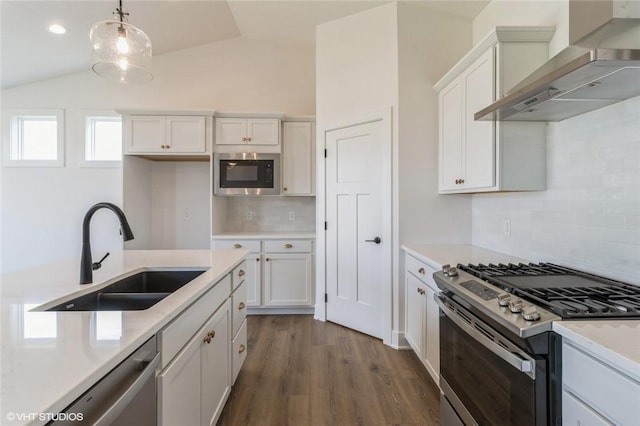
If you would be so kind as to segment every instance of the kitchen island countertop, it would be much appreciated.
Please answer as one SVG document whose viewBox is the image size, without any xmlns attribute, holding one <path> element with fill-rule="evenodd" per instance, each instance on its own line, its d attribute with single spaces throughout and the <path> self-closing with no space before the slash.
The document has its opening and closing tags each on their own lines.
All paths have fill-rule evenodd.
<svg viewBox="0 0 640 426">
<path fill-rule="evenodd" d="M 112 254 L 94 274 L 94 284 L 79 286 L 79 259 L 35 267 L 2 275 L 0 299 L 2 330 L 1 387 L 0 392 L 1 410 L 0 425 L 46 424 L 48 415 L 53 415 L 66 407 L 143 343 L 159 331 L 241 262 L 248 252 L 244 250 L 181 250 L 133 251 Z M 33 308 L 56 299 L 78 292 L 86 293 L 106 285 L 114 278 L 130 272 L 156 268 L 181 268 L 206 268 L 205 273 L 148 309 L 137 311 L 65 312 L 33 312 Z"/>
</svg>

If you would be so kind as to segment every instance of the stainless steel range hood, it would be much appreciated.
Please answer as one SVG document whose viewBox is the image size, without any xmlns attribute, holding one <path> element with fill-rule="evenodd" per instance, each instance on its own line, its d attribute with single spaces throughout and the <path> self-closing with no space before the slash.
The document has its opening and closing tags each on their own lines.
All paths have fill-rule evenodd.
<svg viewBox="0 0 640 426">
<path fill-rule="evenodd" d="M 640 95 L 640 19 L 628 19 L 613 19 L 595 31 L 559 53 L 513 89 L 505 97 L 473 115 L 476 120 L 519 121 L 559 121 Z"/>
</svg>

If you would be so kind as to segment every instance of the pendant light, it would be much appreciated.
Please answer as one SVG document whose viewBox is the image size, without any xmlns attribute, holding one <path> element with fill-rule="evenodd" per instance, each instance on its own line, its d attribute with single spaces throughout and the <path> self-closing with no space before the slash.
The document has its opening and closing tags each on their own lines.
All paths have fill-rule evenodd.
<svg viewBox="0 0 640 426">
<path fill-rule="evenodd" d="M 119 0 L 119 7 L 112 13 L 119 16 L 117 20 L 109 20 L 101 21 L 93 25 L 90 32 L 90 40 L 92 47 L 92 68 L 94 72 L 103 77 L 123 83 L 143 83 L 151 81 L 153 77 L 150 71 L 151 66 L 152 46 L 149 37 L 140 29 L 127 23 L 128 12 L 123 9 L 122 0 Z"/>
</svg>

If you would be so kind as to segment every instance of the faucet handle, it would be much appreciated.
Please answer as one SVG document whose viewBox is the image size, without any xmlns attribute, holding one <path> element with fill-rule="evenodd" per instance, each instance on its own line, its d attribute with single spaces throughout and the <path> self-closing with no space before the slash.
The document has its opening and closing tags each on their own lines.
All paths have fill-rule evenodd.
<svg viewBox="0 0 640 426">
<path fill-rule="evenodd" d="M 102 262 L 111 254 L 108 252 L 97 262 L 92 263 L 92 270 L 96 270 L 102 267 Z"/>
</svg>

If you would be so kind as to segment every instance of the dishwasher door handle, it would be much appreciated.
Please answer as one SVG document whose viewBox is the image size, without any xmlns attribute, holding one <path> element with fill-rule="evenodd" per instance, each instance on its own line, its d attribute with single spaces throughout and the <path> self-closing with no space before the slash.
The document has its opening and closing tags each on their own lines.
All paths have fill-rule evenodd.
<svg viewBox="0 0 640 426">
<path fill-rule="evenodd" d="M 135 381 L 131 384 L 97 421 L 93 424 L 96 426 L 106 426 L 112 424 L 116 418 L 120 415 L 129 404 L 137 395 L 146 383 L 148 379 L 155 375 L 156 369 L 160 362 L 160 353 L 158 353 L 146 366 Z"/>
</svg>

